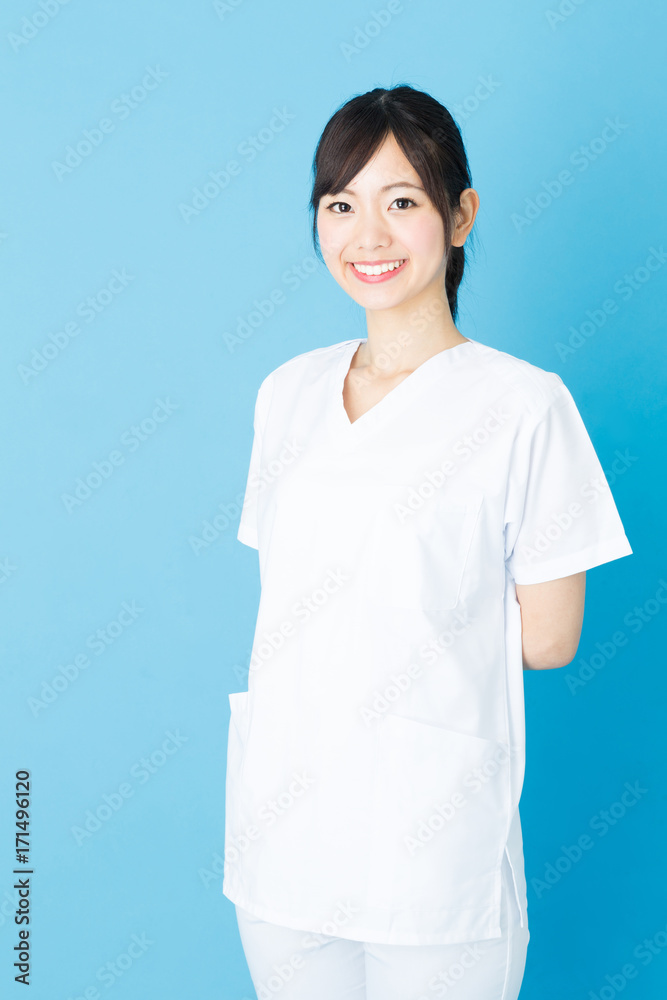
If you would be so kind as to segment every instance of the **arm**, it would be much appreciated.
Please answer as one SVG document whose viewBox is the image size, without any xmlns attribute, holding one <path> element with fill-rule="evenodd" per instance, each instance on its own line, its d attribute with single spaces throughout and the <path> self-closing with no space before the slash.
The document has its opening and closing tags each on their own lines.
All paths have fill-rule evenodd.
<svg viewBox="0 0 667 1000">
<path fill-rule="evenodd" d="M 522 644 L 524 669 L 550 669 L 565 666 L 574 658 L 578 647 L 583 622 L 586 572 L 584 571 L 566 577 L 537 584 L 515 585 L 517 599 L 520 605 L 522 626 Z"/>
</svg>

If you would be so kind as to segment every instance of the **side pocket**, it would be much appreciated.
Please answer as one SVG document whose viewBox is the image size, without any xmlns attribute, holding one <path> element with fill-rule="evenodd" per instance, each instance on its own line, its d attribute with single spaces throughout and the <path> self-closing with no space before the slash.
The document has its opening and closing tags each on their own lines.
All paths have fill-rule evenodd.
<svg viewBox="0 0 667 1000">
<path fill-rule="evenodd" d="M 508 809 L 509 748 L 505 743 L 474 736 L 390 713 L 383 718 L 378 734 L 378 755 L 373 807 L 373 858 L 370 885 L 371 905 L 391 908 L 409 920 L 423 920 L 426 928 L 436 929 L 439 919 L 463 940 L 499 934 L 501 864 L 504 851 Z M 486 914 L 480 927 L 480 913 Z"/>
</svg>

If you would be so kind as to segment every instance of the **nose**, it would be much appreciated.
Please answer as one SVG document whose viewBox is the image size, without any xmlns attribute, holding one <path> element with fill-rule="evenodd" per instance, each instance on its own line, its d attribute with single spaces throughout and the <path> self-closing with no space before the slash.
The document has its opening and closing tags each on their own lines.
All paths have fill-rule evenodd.
<svg viewBox="0 0 667 1000">
<path fill-rule="evenodd" d="M 357 250 L 374 251 L 380 248 L 388 246 L 391 242 L 391 237 L 385 224 L 379 220 L 373 219 L 361 220 L 354 235 L 353 242 L 356 246 Z"/>
<path fill-rule="evenodd" d="M 373 252 L 380 248 L 389 246 L 391 242 L 391 235 L 389 226 L 381 208 L 377 207 L 363 207 L 359 206 L 350 245 L 356 246 L 357 251 L 366 251 Z"/>
</svg>

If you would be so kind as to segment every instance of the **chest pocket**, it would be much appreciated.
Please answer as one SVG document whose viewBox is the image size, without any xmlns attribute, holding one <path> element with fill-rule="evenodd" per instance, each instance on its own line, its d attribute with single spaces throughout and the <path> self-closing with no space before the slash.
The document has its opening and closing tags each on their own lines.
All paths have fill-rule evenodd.
<svg viewBox="0 0 667 1000">
<path fill-rule="evenodd" d="M 392 484 L 390 501 L 380 506 L 375 515 L 369 548 L 368 597 L 371 603 L 388 607 L 431 610 L 446 610 L 454 608 L 459 601 L 465 572 L 482 502 L 481 494 L 452 497 L 438 490 L 419 505 L 420 497 L 412 506 L 407 503 L 408 486 L 400 484 Z"/>
</svg>

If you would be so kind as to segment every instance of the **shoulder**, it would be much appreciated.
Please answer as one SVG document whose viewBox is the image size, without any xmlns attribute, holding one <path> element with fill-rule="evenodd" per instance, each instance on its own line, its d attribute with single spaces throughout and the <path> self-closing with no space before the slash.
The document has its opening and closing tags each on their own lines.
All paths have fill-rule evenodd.
<svg viewBox="0 0 667 1000">
<path fill-rule="evenodd" d="M 507 352 L 473 340 L 476 347 L 474 358 L 476 366 L 495 388 L 503 388 L 519 408 L 529 416 L 539 417 L 555 402 L 564 402 L 570 394 L 562 379 L 557 373 L 542 368 Z"/>
<path fill-rule="evenodd" d="M 357 337 L 348 340 L 333 344 L 312 349 L 289 358 L 268 373 L 263 380 L 258 391 L 263 394 L 273 389 L 274 384 L 285 385 L 292 383 L 296 384 L 305 377 L 310 380 L 329 370 L 349 344 L 358 342 Z"/>
</svg>

